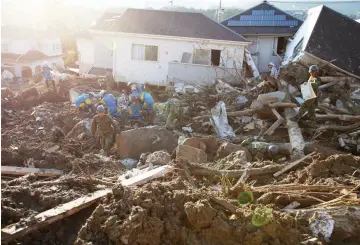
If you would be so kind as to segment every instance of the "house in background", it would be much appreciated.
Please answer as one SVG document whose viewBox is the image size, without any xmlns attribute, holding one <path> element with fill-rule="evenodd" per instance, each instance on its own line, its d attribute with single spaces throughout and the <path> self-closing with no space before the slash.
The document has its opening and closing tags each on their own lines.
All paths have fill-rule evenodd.
<svg viewBox="0 0 360 245">
<path fill-rule="evenodd" d="M 309 9 L 307 18 L 292 40 L 287 46 L 284 65 L 292 61 L 297 61 L 307 66 L 325 62 L 329 66 L 340 70 L 355 77 L 360 78 L 360 23 L 325 6 L 322 5 L 314 8 Z"/>
<path fill-rule="evenodd" d="M 50 65 L 54 65 L 63 68 L 64 66 L 64 62 L 62 56 L 62 51 L 60 39 L 56 34 L 48 31 L 42 31 L 12 26 L 1 26 L 1 64 L 2 68 L 9 70 L 17 77 L 30 77 L 41 71 L 40 70 L 41 64 L 45 61 Z"/>
<path fill-rule="evenodd" d="M 202 14 L 197 13 L 136 9 L 127 9 L 123 15 L 108 13 L 104 14 L 91 29 L 94 45 L 94 67 L 112 69 L 115 80 L 119 82 L 131 82 L 164 86 L 171 80 L 176 83 L 189 82 L 210 82 L 217 78 L 227 78 L 231 75 L 235 75 L 242 70 L 245 48 L 249 43 L 245 38 Z"/>
<path fill-rule="evenodd" d="M 294 35 L 303 22 L 268 3 L 267 1 L 263 1 L 262 3 L 243 12 L 229 18 L 223 21 L 222 24 L 251 41 L 251 43 L 248 48 L 260 72 L 268 71 L 268 63 L 273 62 L 278 68 L 281 62 L 280 58 L 284 55 L 288 39 Z"/>
</svg>

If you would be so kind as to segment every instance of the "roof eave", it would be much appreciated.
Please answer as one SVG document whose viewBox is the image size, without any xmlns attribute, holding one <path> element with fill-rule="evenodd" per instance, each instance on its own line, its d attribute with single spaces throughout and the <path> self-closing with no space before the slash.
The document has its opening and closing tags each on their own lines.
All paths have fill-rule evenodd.
<svg viewBox="0 0 360 245">
<path fill-rule="evenodd" d="M 251 42 L 249 41 L 232 41 L 228 40 L 212 39 L 199 38 L 187 37 L 172 36 L 160 35 L 143 34 L 135 33 L 115 32 L 110 31 L 106 31 L 91 29 L 91 32 L 95 34 L 99 34 L 113 36 L 134 36 L 144 38 L 148 38 L 163 39 L 170 40 L 193 41 L 197 42 L 202 41 L 208 41 L 213 43 L 224 44 L 234 44 L 239 45 L 239 44 L 247 46 Z"/>
</svg>

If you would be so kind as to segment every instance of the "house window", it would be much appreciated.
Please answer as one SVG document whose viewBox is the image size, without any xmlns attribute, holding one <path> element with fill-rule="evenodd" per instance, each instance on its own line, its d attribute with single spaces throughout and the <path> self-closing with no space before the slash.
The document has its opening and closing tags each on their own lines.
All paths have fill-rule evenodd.
<svg viewBox="0 0 360 245">
<path fill-rule="evenodd" d="M 60 50 L 60 43 L 59 43 L 57 44 L 56 45 L 57 49 Z"/>
<path fill-rule="evenodd" d="M 9 44 L 3 43 L 1 45 L 1 51 L 4 52 L 8 52 L 9 50 Z"/>
<path fill-rule="evenodd" d="M 303 37 L 295 47 L 293 51 L 292 59 L 293 58 L 294 58 L 299 54 L 302 49 L 303 43 Z"/>
<path fill-rule="evenodd" d="M 196 64 L 208 65 L 210 64 L 210 60 L 211 50 L 197 49 L 194 50 L 194 54 L 193 63 Z"/>
<path fill-rule="evenodd" d="M 195 49 L 194 52 L 194 58 L 193 63 L 195 64 L 210 65 L 219 66 L 220 64 L 221 50 L 213 50 Z"/>
<path fill-rule="evenodd" d="M 137 44 L 133 44 L 132 47 L 132 60 L 139 60 L 154 61 L 158 61 L 158 46 L 146 45 Z"/>
<path fill-rule="evenodd" d="M 190 63 L 192 54 L 187 52 L 185 52 L 182 54 L 181 63 Z"/>
<path fill-rule="evenodd" d="M 277 40 L 277 54 L 282 55 L 285 53 L 287 41 L 285 37 L 278 37 Z"/>
<path fill-rule="evenodd" d="M 221 50 L 211 50 L 211 64 L 214 66 L 219 66 L 220 64 L 220 58 Z"/>
<path fill-rule="evenodd" d="M 53 44 L 53 49 L 55 52 L 56 48 L 56 44 Z"/>
</svg>

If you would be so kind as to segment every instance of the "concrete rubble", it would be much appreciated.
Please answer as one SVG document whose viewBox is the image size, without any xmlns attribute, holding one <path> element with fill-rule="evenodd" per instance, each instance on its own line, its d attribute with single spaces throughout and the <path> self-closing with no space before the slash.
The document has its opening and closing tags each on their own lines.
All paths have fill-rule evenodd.
<svg viewBox="0 0 360 245">
<path fill-rule="evenodd" d="M 90 129 L 93 112 L 77 111 L 70 101 L 79 92 L 90 91 L 97 92 L 104 87 L 95 80 L 78 78 L 70 76 L 57 84 L 58 93 L 34 91 L 34 87 L 2 88 L 2 103 L 1 112 L 2 134 L 1 158 L 2 164 L 1 201 L 2 231 L 3 243 L 12 244 L 197 244 L 290 244 L 355 244 L 359 241 L 360 213 L 360 104 L 359 95 L 360 81 L 340 74 L 336 76 L 323 66 L 321 76 L 334 83 L 330 86 L 323 88 L 316 114 L 316 124 L 309 123 L 306 116 L 300 121 L 291 120 L 301 105 L 300 85 L 308 78 L 307 68 L 295 63 L 282 68 L 276 88 L 267 86 L 268 81 L 253 81 L 236 88 L 222 80 L 213 85 L 197 87 L 197 92 L 186 92 L 179 95 L 184 107 L 184 115 L 178 129 L 165 130 L 166 111 L 158 109 L 154 125 L 122 124 L 116 128 L 116 139 L 108 157 L 101 155 L 99 146 Z M 212 114 L 208 103 L 211 98 L 217 98 L 225 103 L 228 121 L 236 137 L 220 138 L 210 121 Z M 276 147 L 279 157 L 256 153 L 252 147 L 260 143 Z M 161 108 L 160 102 L 153 108 Z M 327 227 L 319 226 L 325 222 Z"/>
</svg>

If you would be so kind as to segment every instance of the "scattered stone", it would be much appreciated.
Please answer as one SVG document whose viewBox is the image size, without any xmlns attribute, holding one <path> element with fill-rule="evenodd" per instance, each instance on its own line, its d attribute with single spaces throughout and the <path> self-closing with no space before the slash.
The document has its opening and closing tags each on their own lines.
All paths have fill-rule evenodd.
<svg viewBox="0 0 360 245">
<path fill-rule="evenodd" d="M 196 163 L 206 163 L 207 159 L 207 154 L 203 151 L 199 149 L 189 146 L 183 145 L 179 145 L 176 150 L 176 157 L 178 158 L 182 157 L 189 161 L 189 162 Z"/>
<path fill-rule="evenodd" d="M 148 155 L 147 160 L 146 158 L 146 163 L 148 164 L 152 163 L 154 165 L 164 165 L 168 164 L 171 160 L 171 157 L 169 153 L 164 151 L 157 151 Z"/>
</svg>

